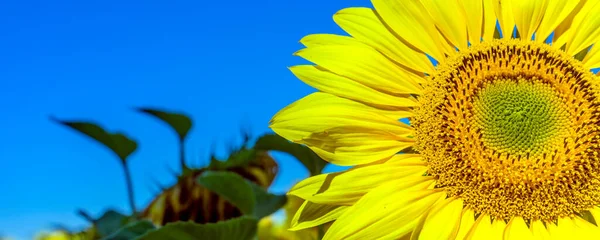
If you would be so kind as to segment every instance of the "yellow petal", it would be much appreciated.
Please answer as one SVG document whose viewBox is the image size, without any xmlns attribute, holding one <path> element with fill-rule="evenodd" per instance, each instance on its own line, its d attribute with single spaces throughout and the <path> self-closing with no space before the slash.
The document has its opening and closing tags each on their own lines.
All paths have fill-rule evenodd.
<svg viewBox="0 0 600 240">
<path fill-rule="evenodd" d="M 571 0 L 567 1 L 563 0 L 547 0 L 547 7 L 542 20 L 535 34 L 535 40 L 539 42 L 544 42 L 557 27 L 573 10 L 578 4 L 580 0 Z"/>
<path fill-rule="evenodd" d="M 584 67 L 588 69 L 591 69 L 600 68 L 600 42 L 598 42 L 593 45 L 591 49 L 585 57 L 582 62 Z"/>
<path fill-rule="evenodd" d="M 493 40 L 495 31 L 496 29 L 496 24 L 497 20 L 494 8 L 494 1 L 497 1 L 495 0 L 483 0 L 484 15 L 483 18 L 484 23 L 483 30 L 483 38 L 485 41 L 489 41 Z"/>
<path fill-rule="evenodd" d="M 427 218 L 427 215 L 435 208 L 441 204 L 439 204 L 439 200 L 438 203 L 424 212 L 413 229 L 413 231 L 409 234 L 404 235 L 406 236 L 401 237 L 401 239 L 410 240 L 418 240 L 424 225 Z"/>
<path fill-rule="evenodd" d="M 305 144 L 326 160 L 341 165 L 356 165 L 368 163 L 388 158 L 413 144 L 414 139 L 405 137 L 412 133 L 410 126 L 381 114 L 386 111 L 373 108 L 360 103 L 325 93 L 313 93 L 283 109 L 272 118 L 270 127 L 278 134 L 287 139 L 298 143 Z"/>
<path fill-rule="evenodd" d="M 318 155 L 324 159 L 332 163 L 345 166 L 357 165 L 370 163 L 387 158 L 405 149 L 414 145 L 413 138 L 399 137 L 389 133 L 368 128 L 349 126 L 328 129 L 322 133 L 314 133 L 298 142 L 298 143 L 305 144 Z"/>
<path fill-rule="evenodd" d="M 299 66 L 294 66 L 290 68 L 294 75 L 307 84 L 321 91 L 361 102 L 392 107 L 413 107 L 418 105 L 418 102 L 412 97 L 408 95 L 402 96 L 398 96 L 385 93 L 376 90 L 351 79 L 336 74 L 321 67 L 310 65 L 301 65 Z"/>
<path fill-rule="evenodd" d="M 423 52 L 415 49 L 399 39 L 390 32 L 379 18 L 373 9 L 367 8 L 347 8 L 337 12 L 334 16 L 334 21 L 343 29 L 348 33 L 360 41 L 369 45 L 401 64 L 420 72 L 433 73 L 435 70 L 431 62 Z"/>
<path fill-rule="evenodd" d="M 338 97 L 331 94 L 317 92 L 307 96 L 286 107 L 276 114 L 271 121 L 271 127 L 276 129 L 286 126 L 290 121 L 293 123 L 302 123 L 295 126 L 293 124 L 290 129 L 280 129 L 283 130 L 295 130 L 299 134 L 290 136 L 283 136 L 293 141 L 299 141 L 314 132 L 321 132 L 327 129 L 342 126 L 375 126 L 382 130 L 395 134 L 401 135 L 410 133 L 411 128 L 405 124 L 397 122 L 398 117 L 412 116 L 410 112 L 380 110 L 354 101 Z M 320 122 L 306 123 L 304 122 L 313 118 L 322 119 L 335 119 L 337 122 Z M 303 126 L 309 124 L 309 126 Z M 301 131 L 305 130 L 309 132 Z"/>
<path fill-rule="evenodd" d="M 492 225 L 492 230 L 490 238 L 487 239 L 495 239 L 502 240 L 503 238 L 503 234 L 505 230 L 507 225 L 505 221 L 504 223 L 504 220 L 493 220 Z"/>
<path fill-rule="evenodd" d="M 366 47 L 368 46 L 362 43 L 351 37 L 332 34 L 311 34 L 302 38 L 300 41 L 304 46 L 308 47 L 329 46 L 334 45 L 345 46 L 349 46 Z"/>
<path fill-rule="evenodd" d="M 574 234 L 577 229 L 577 228 L 574 222 L 571 218 L 562 218 L 558 219 L 558 224 L 550 223 L 546 223 L 547 228 L 550 235 L 552 239 L 570 239 L 575 236 L 574 235 Z"/>
<path fill-rule="evenodd" d="M 475 222 L 474 212 L 472 209 L 468 208 L 464 208 L 461 215 L 459 230 L 456 236 L 456 239 L 464 239 L 467 234 L 470 230 Z"/>
<path fill-rule="evenodd" d="M 573 29 L 572 38 L 567 43 L 566 53 L 575 54 L 585 49 L 594 43 L 599 42 L 600 40 L 600 14 L 597 13 L 600 12 L 600 2 L 596 2 L 595 4 L 591 4 L 590 9 L 586 15 L 577 16 L 574 21 L 578 21 L 577 28 Z"/>
<path fill-rule="evenodd" d="M 506 227 L 504 231 L 504 240 L 511 240 L 532 239 L 533 237 L 532 232 L 529 230 L 527 225 L 524 221 L 522 217 L 513 217 L 509 222 Z"/>
<path fill-rule="evenodd" d="M 418 235 L 418 239 L 422 239 L 426 240 L 431 239 L 433 240 L 438 239 L 454 239 L 459 230 L 463 207 L 463 199 L 449 198 L 436 205 L 427 215 L 423 225 Z M 415 235 L 415 239 L 417 239 Z"/>
<path fill-rule="evenodd" d="M 495 220 L 492 222 L 490 222 L 490 216 L 486 214 L 482 214 L 475 222 L 470 230 L 466 235 L 465 239 L 479 240 L 500 240 L 503 238 L 503 234 L 506 227 L 506 223 L 501 220 Z"/>
<path fill-rule="evenodd" d="M 423 160 L 421 156 L 418 154 L 397 154 L 388 159 L 385 164 L 392 164 L 406 166 L 418 166 L 426 164 Z"/>
<path fill-rule="evenodd" d="M 395 182 L 378 187 L 370 192 L 362 198 L 337 219 L 324 236 L 323 240 L 342 239 L 348 240 L 357 239 L 397 239 L 405 236 L 411 232 L 416 225 L 419 218 L 432 206 L 438 201 L 444 198 L 446 194 L 438 190 L 399 191 Z"/>
<path fill-rule="evenodd" d="M 576 227 L 576 233 L 575 237 L 585 239 L 592 239 L 597 238 L 600 234 L 600 228 L 597 226 L 585 220 L 580 217 L 574 217 L 573 221 Z"/>
<path fill-rule="evenodd" d="M 465 18 L 465 22 L 467 25 L 467 30 L 469 37 L 469 43 L 474 44 L 480 42 L 484 32 L 484 26 L 488 20 L 484 18 L 484 0 L 462 0 L 457 3 L 462 5 L 462 14 Z M 495 27 L 496 20 L 495 15 L 493 19 Z M 492 11 L 493 14 L 493 8 Z"/>
<path fill-rule="evenodd" d="M 298 210 L 294 216 L 291 222 L 291 228 L 288 230 L 294 231 L 304 229 L 321 225 L 332 221 L 337 219 L 340 215 L 348 209 L 348 206 L 330 205 L 318 204 L 307 201 L 305 201 Z"/>
<path fill-rule="evenodd" d="M 418 0 L 406 0 L 402 1 L 390 0 L 372 0 L 375 9 L 380 15 L 385 23 L 399 36 L 422 51 L 428 54 L 440 62 L 445 58 L 445 53 L 449 46 L 440 35 L 436 28 L 433 20 Z"/>
<path fill-rule="evenodd" d="M 438 0 L 421 0 L 421 2 L 427 10 L 433 19 L 437 27 L 450 42 L 460 50 L 465 50 L 468 46 L 467 26 L 461 7 L 456 0 L 446 0 L 442 1 Z"/>
<path fill-rule="evenodd" d="M 600 2 L 596 1 L 581 1 L 572 12 L 559 27 L 558 26 L 555 32 L 555 46 L 560 47 L 566 44 L 566 52 L 572 55 L 574 55 L 585 49 L 594 43 L 600 41 L 600 15 L 597 14 L 600 9 Z"/>
<path fill-rule="evenodd" d="M 533 239 L 543 240 L 547 240 L 550 239 L 550 234 L 549 232 L 542 222 L 543 221 L 537 220 L 536 221 L 532 221 L 530 224 L 530 229 L 532 233 L 533 237 Z M 553 223 L 548 223 L 549 226 L 551 224 L 555 226 Z"/>
<path fill-rule="evenodd" d="M 546 11 L 548 4 L 548 0 L 512 0 L 512 7 L 515 23 L 520 34 L 520 38 L 527 40 L 532 39 L 534 33 L 539 26 Z"/>
<path fill-rule="evenodd" d="M 503 35 L 503 38 L 512 38 L 514 28 L 515 24 L 512 5 L 512 0 L 493 0 L 495 15 L 497 16 L 500 27 L 501 27 L 501 31 Z"/>
<path fill-rule="evenodd" d="M 574 25 L 575 17 L 581 14 L 585 14 L 585 12 L 591 7 L 589 7 L 592 1 L 586 0 L 581 0 L 575 7 L 562 21 L 554 30 L 553 43 L 554 46 L 561 47 L 570 39 L 570 33 L 574 32 L 571 31 Z"/>
<path fill-rule="evenodd" d="M 370 87 L 384 91 L 388 91 L 392 93 L 409 94 L 419 94 L 422 90 L 420 83 L 424 81 L 424 75 L 416 72 L 412 72 L 396 64 L 377 51 L 370 47 L 362 47 L 343 45 L 324 45 L 322 46 L 310 47 L 294 53 L 301 57 L 335 73 L 352 79 Z"/>
<path fill-rule="evenodd" d="M 409 165 L 411 162 L 406 163 L 396 162 L 389 163 L 387 162 L 383 164 L 375 164 L 362 167 L 356 167 L 346 171 L 335 173 L 317 175 L 306 179 L 296 184 L 288 193 L 315 203 L 341 205 L 352 205 L 367 193 L 376 187 L 394 180 L 402 179 L 406 182 L 401 186 L 422 186 L 422 189 L 426 189 L 431 178 L 422 176 L 427 169 L 423 164 L 417 165 Z"/>
</svg>

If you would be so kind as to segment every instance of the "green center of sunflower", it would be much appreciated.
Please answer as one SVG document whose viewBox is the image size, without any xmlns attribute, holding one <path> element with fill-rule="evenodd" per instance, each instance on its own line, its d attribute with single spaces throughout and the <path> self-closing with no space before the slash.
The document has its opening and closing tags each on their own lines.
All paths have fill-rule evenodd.
<svg viewBox="0 0 600 240">
<path fill-rule="evenodd" d="M 481 214 L 488 214 L 497 219 L 509 219 L 518 215 L 527 220 L 540 220 L 550 221 L 575 214 L 581 214 L 600 203 L 600 104 L 599 79 L 577 61 L 563 52 L 548 45 L 529 41 L 510 39 L 479 43 L 461 52 L 443 62 L 425 84 L 423 94 L 418 97 L 420 103 L 411 122 L 415 130 L 416 148 L 428 165 L 428 174 L 436 178 L 438 188 L 444 188 L 449 196 L 462 198 L 466 206 Z"/>
<path fill-rule="evenodd" d="M 498 80 L 482 88 L 476 97 L 473 106 L 474 125 L 482 130 L 482 142 L 495 151 L 522 155 L 543 153 L 552 147 L 553 140 L 561 136 L 560 131 L 568 125 L 568 115 L 562 105 L 559 97 L 555 95 L 555 90 L 547 84 L 542 83 L 537 79 L 521 79 L 516 80 L 506 79 Z"/>
</svg>

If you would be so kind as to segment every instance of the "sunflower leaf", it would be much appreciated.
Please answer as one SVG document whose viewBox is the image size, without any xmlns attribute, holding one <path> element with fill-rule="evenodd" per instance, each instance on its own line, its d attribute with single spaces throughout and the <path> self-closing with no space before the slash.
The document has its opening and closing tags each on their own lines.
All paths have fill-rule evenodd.
<svg viewBox="0 0 600 240">
<path fill-rule="evenodd" d="M 155 109 L 145 108 L 139 108 L 138 111 L 149 115 L 157 118 L 170 126 L 177 134 L 180 140 L 183 141 L 186 137 L 188 133 L 192 126 L 192 120 L 187 116 L 179 113 L 169 112 L 164 111 Z"/>
<path fill-rule="evenodd" d="M 108 210 L 99 218 L 94 221 L 98 233 L 101 237 L 108 236 L 113 233 L 117 231 L 127 224 L 129 217 L 113 210 Z"/>
<path fill-rule="evenodd" d="M 220 161 L 215 158 L 212 158 L 210 164 L 208 168 L 212 170 L 226 170 L 231 168 L 240 167 L 244 167 L 248 165 L 252 161 L 256 158 L 256 151 L 253 149 L 243 149 L 236 152 L 232 153 L 226 161 Z"/>
<path fill-rule="evenodd" d="M 248 182 L 251 186 L 254 193 L 255 199 L 256 204 L 254 212 L 254 216 L 258 219 L 268 216 L 275 212 L 284 206 L 287 201 L 287 197 L 284 195 L 277 195 L 269 193 L 263 188 L 251 182 Z"/>
<path fill-rule="evenodd" d="M 197 183 L 209 190 L 214 192 L 222 197 L 238 208 L 246 215 L 251 215 L 254 213 L 255 201 L 255 196 L 251 185 L 243 178 L 241 176 L 231 172 L 219 171 L 206 171 L 196 179 Z"/>
<path fill-rule="evenodd" d="M 248 240 L 253 239 L 256 234 L 258 221 L 257 219 L 246 216 L 216 223 L 202 224 L 198 224 L 191 222 L 178 222 L 170 223 L 161 228 L 149 231 L 136 239 L 141 240 L 194 240 L 199 239 L 222 240 L 236 239 L 237 240 Z"/>
<path fill-rule="evenodd" d="M 144 220 L 142 221 L 138 221 L 129 223 L 117 231 L 102 239 L 105 240 L 126 240 L 133 239 L 144 234 L 149 231 L 155 229 L 155 227 L 150 221 Z"/>
<path fill-rule="evenodd" d="M 293 143 L 280 136 L 273 134 L 264 135 L 258 139 L 254 147 L 256 149 L 269 151 L 271 150 L 275 151 L 279 151 L 287 153 L 293 156 L 303 164 L 309 171 L 312 176 L 320 174 L 325 166 L 326 166 L 327 162 L 321 158 L 311 150 L 307 147 L 299 144 Z"/>
<path fill-rule="evenodd" d="M 71 128 L 91 138 L 100 143 L 108 148 L 118 156 L 123 162 L 126 161 L 127 157 L 134 152 L 137 148 L 137 143 L 121 133 L 110 133 L 105 130 L 97 124 L 91 122 L 73 121 L 65 121 L 52 118 L 50 119 L 60 124 Z"/>
</svg>

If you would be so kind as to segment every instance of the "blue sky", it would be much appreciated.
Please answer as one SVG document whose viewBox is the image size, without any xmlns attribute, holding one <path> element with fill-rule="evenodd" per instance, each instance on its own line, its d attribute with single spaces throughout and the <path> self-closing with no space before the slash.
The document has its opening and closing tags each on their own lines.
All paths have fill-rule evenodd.
<svg viewBox="0 0 600 240">
<path fill-rule="evenodd" d="M 34 233 L 58 223 L 73 227 L 81 226 L 85 223 L 74 214 L 80 207 L 96 215 L 108 208 L 128 210 L 122 173 L 117 160 L 105 149 L 82 136 L 49 121 L 51 115 L 64 119 L 93 120 L 111 130 L 120 130 L 139 142 L 139 147 L 130 160 L 138 207 L 144 207 L 154 195 L 152 178 L 168 185 L 175 181 L 166 166 L 177 169 L 176 136 L 158 121 L 132 111 L 134 107 L 157 107 L 188 113 L 195 121 L 187 146 L 188 158 L 198 162 L 207 159 L 211 144 L 216 143 L 219 154 L 224 154 L 226 143 L 239 139 L 239 128 L 247 124 L 255 135 L 269 132 L 268 121 L 282 107 L 314 91 L 293 76 L 286 67 L 305 62 L 291 54 L 302 47 L 298 42 L 304 35 L 312 33 L 342 33 L 332 20 L 332 15 L 341 8 L 352 6 L 370 6 L 369 0 L 235 1 L 23 1 L 0 2 L 0 106 L 3 112 L 1 119 L 0 156 L 3 166 L 0 170 L 0 234 L 20 239 L 30 239 Z M 307 172 L 291 158 L 278 154 L 282 171 L 271 190 L 282 193 L 295 182 L 307 176 Z"/>
</svg>

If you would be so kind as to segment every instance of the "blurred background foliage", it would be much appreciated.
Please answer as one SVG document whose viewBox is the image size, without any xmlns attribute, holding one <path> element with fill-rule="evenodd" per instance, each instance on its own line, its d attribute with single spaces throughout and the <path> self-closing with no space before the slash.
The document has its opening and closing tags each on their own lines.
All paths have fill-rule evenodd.
<svg viewBox="0 0 600 240">
<path fill-rule="evenodd" d="M 93 216 L 82 209 L 76 213 L 87 221 L 90 226 L 77 232 L 58 224 L 55 231 L 37 234 L 37 240 L 97 240 L 101 239 L 112 240 L 141 239 L 155 240 L 222 239 L 310 240 L 322 238 L 323 229 L 316 228 L 293 232 L 288 230 L 292 218 L 302 203 L 301 199 L 290 196 L 274 194 L 268 191 L 279 170 L 277 160 L 270 155 L 272 151 L 284 152 L 292 156 L 304 166 L 312 176 L 320 174 L 327 163 L 306 147 L 288 141 L 274 134 L 266 134 L 254 138 L 246 132 L 242 132 L 243 140 L 241 145 L 230 150 L 227 158 L 221 159 L 211 154 L 208 165 L 200 167 L 189 166 L 185 153 L 184 143 L 193 124 L 192 120 L 184 114 L 158 109 L 140 108 L 135 110 L 149 117 L 155 118 L 171 128 L 178 138 L 180 172 L 175 173 L 177 180 L 172 186 L 158 186 L 161 190 L 148 205 L 140 208 L 134 202 L 135 189 L 131 179 L 133 173 L 129 168 L 128 158 L 137 148 L 137 142 L 122 132 L 109 132 L 102 126 L 92 121 L 74 121 L 51 117 L 50 120 L 71 130 L 92 139 L 113 153 L 120 164 L 128 196 L 130 212 L 125 213 L 110 209 L 98 216 Z M 279 210 L 285 212 L 285 219 L 277 221 L 272 215 Z"/>
</svg>

